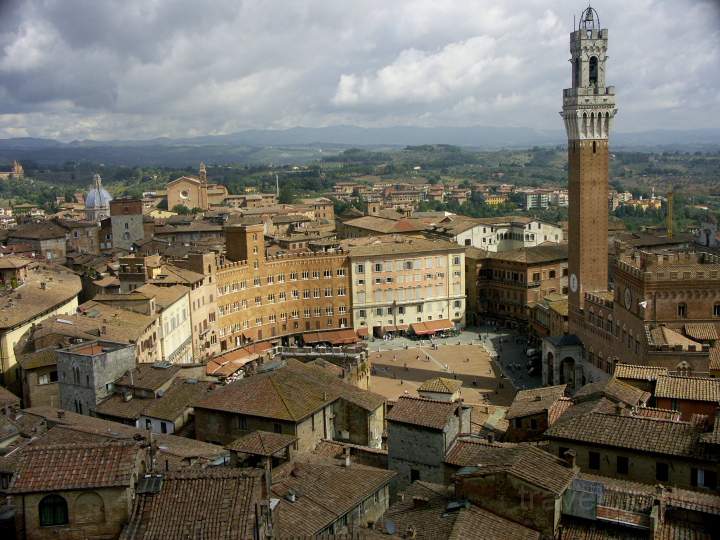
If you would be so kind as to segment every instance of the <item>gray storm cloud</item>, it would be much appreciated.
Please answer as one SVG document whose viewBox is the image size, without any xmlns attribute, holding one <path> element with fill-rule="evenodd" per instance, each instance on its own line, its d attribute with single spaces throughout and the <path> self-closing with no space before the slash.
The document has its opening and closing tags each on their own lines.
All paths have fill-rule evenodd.
<svg viewBox="0 0 720 540">
<path fill-rule="evenodd" d="M 69 139 L 80 138 L 121 139 L 227 133 L 247 128 L 274 128 L 352 124 L 367 126 L 402 125 L 505 125 L 560 129 L 561 90 L 569 82 L 568 39 L 573 17 L 587 4 L 567 1 L 515 0 L 475 1 L 275 1 L 53 0 L 0 1 L 0 137 L 35 136 Z M 608 80 L 617 87 L 620 110 L 617 128 L 626 131 L 661 128 L 717 127 L 720 108 L 720 20 L 715 2 L 695 0 L 607 0 L 596 3 L 603 25 L 610 29 Z"/>
</svg>

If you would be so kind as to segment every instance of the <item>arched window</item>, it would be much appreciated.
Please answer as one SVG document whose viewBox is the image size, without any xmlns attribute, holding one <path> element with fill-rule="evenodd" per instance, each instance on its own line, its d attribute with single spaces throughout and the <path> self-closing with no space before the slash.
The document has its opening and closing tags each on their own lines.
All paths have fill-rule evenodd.
<svg viewBox="0 0 720 540">
<path fill-rule="evenodd" d="M 589 82 L 590 86 L 597 86 L 598 78 L 598 58 L 594 56 L 590 58 L 589 67 Z"/>
<path fill-rule="evenodd" d="M 713 307 L 713 316 L 716 317 L 720 317 L 720 302 L 716 302 Z"/>
<path fill-rule="evenodd" d="M 43 498 L 38 505 L 40 526 L 53 526 L 68 524 L 68 508 L 66 500 L 62 497 L 53 493 Z"/>
<path fill-rule="evenodd" d="M 677 316 L 681 318 L 686 318 L 687 316 L 687 304 L 685 303 L 679 303 L 677 306 Z"/>
</svg>

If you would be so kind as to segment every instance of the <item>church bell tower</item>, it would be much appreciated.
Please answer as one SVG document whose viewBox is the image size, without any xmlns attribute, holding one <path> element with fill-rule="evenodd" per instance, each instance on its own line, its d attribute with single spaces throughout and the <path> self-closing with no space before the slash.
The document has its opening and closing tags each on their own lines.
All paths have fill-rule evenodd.
<svg viewBox="0 0 720 540">
<path fill-rule="evenodd" d="M 607 58 L 608 30 L 601 28 L 597 11 L 590 6 L 583 11 L 579 25 L 570 35 L 570 44 L 572 71 L 572 86 L 563 91 L 563 117 L 568 139 L 569 239 L 569 314 L 571 333 L 578 323 L 585 292 L 607 291 L 608 286 L 608 186 L 609 164 L 608 138 L 616 112 L 614 87 L 606 86 L 605 71 Z"/>
</svg>

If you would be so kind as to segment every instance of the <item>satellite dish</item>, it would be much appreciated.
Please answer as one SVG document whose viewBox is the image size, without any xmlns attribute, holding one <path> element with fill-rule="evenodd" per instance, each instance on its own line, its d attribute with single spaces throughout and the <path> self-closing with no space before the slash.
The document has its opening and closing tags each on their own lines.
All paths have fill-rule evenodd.
<svg viewBox="0 0 720 540">
<path fill-rule="evenodd" d="M 396 530 L 397 530 L 396 527 L 395 523 L 391 520 L 386 520 L 384 523 L 384 527 L 386 532 L 391 535 L 395 534 Z"/>
</svg>

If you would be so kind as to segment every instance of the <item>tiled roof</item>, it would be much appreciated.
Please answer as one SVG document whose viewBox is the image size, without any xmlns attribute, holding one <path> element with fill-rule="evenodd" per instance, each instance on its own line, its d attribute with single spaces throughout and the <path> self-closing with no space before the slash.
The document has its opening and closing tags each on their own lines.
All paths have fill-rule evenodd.
<svg viewBox="0 0 720 540">
<path fill-rule="evenodd" d="M 136 421 L 141 415 L 143 411 L 151 400 L 145 399 L 133 398 L 129 400 L 125 400 L 121 395 L 116 394 L 107 398 L 96 406 L 96 411 L 99 418 L 107 418 L 118 421 L 131 420 Z"/>
<path fill-rule="evenodd" d="M 342 241 L 341 246 L 343 250 L 348 251 L 351 257 L 369 257 L 378 256 L 440 252 L 445 253 L 449 251 L 456 252 L 464 252 L 464 247 L 445 240 L 433 240 L 412 236 L 389 235 L 383 236 L 356 238 Z"/>
<path fill-rule="evenodd" d="M 337 389 L 321 384 L 314 379 L 303 375 L 294 370 L 281 368 L 275 371 L 254 375 L 240 380 L 218 389 L 196 403 L 194 407 L 228 412 L 251 416 L 295 422 L 300 421 L 338 399 L 340 395 Z"/>
<path fill-rule="evenodd" d="M 614 375 L 615 379 L 629 379 L 636 380 L 655 381 L 659 376 L 668 374 L 668 369 L 664 367 L 652 366 L 646 366 L 618 363 L 615 368 Z"/>
<path fill-rule="evenodd" d="M 458 467 L 462 467 L 475 465 L 483 460 L 483 456 L 488 452 L 488 448 L 516 447 L 514 443 L 508 443 L 490 442 L 486 440 L 478 439 L 458 439 L 445 456 L 445 463 Z"/>
<path fill-rule="evenodd" d="M 198 538 L 224 540 L 254 540 L 256 505 L 261 502 L 262 472 L 228 468 L 215 468 L 171 473 L 162 478 L 158 493 L 138 493 L 129 523 L 120 536 L 120 540 L 155 540 L 169 538 Z"/>
<path fill-rule="evenodd" d="M 506 415 L 507 419 L 538 414 L 546 411 L 564 395 L 567 385 L 566 384 L 518 391 Z"/>
<path fill-rule="evenodd" d="M 713 378 L 667 375 L 658 378 L 655 390 L 655 397 L 695 401 L 716 402 L 720 402 L 720 380 Z"/>
<path fill-rule="evenodd" d="M 0 328 L 9 329 L 26 323 L 39 316 L 53 311 L 62 305 L 76 297 L 82 289 L 80 278 L 64 267 L 45 263 L 33 263 L 28 269 L 28 274 L 24 284 L 10 291 L 6 291 L 0 295 Z"/>
<path fill-rule="evenodd" d="M 655 346 L 667 346 L 674 347 L 679 346 L 684 350 L 691 346 L 696 347 L 697 351 L 701 349 L 701 344 L 686 337 L 676 331 L 665 326 L 662 326 L 651 329 L 650 332 L 651 344 Z"/>
<path fill-rule="evenodd" d="M 418 392 L 429 392 L 438 393 L 453 394 L 459 390 L 462 386 L 462 381 L 460 380 L 450 379 L 441 377 L 437 377 L 426 381 L 418 388 Z"/>
<path fill-rule="evenodd" d="M 193 271 L 170 264 L 163 264 L 154 278 L 148 281 L 152 284 L 162 283 L 163 284 L 175 284 L 192 285 L 201 281 L 204 279 L 204 275 Z"/>
<path fill-rule="evenodd" d="M 279 511 L 279 537 L 314 537 L 328 526 L 346 514 L 389 483 L 397 473 L 393 471 L 354 464 L 349 467 L 327 464 L 296 461 L 292 466 L 290 472 L 283 477 L 274 476 L 274 482 L 271 489 L 274 496 L 280 498 Z M 296 495 L 296 500 L 292 503 L 285 498 L 292 490 Z"/>
<path fill-rule="evenodd" d="M 151 391 L 155 391 L 174 378 L 181 368 L 176 365 L 167 366 L 166 364 L 147 364 L 139 363 L 136 368 L 132 370 L 132 376 L 126 374 L 116 381 L 116 385 L 127 386 Z"/>
<path fill-rule="evenodd" d="M 271 456 L 289 446 L 297 441 L 297 437 L 291 435 L 274 433 L 263 431 L 254 431 L 226 445 L 226 448 L 233 451 L 262 456 Z"/>
<path fill-rule="evenodd" d="M 136 466 L 136 459 L 140 449 L 135 443 L 111 442 L 96 444 L 78 444 L 31 447 L 23 449 L 18 468 L 9 490 L 14 493 L 24 493 L 107 487 L 130 487 Z"/>
<path fill-rule="evenodd" d="M 432 400 L 407 396 L 401 396 L 385 418 L 389 422 L 397 422 L 425 427 L 438 430 L 444 429 L 447 424 L 449 419 L 461 405 L 459 402 L 448 402 Z"/>
<path fill-rule="evenodd" d="M 286 365 L 286 369 L 297 372 L 299 374 L 313 379 L 322 384 L 332 388 L 338 392 L 341 398 L 367 411 L 373 412 L 384 404 L 386 400 L 384 396 L 373 392 L 361 389 L 354 385 L 345 382 L 341 380 L 328 370 L 312 363 L 304 363 L 294 359 L 289 359 Z"/>
<path fill-rule="evenodd" d="M 633 410 L 633 415 L 649 418 L 653 418 L 665 420 L 676 421 L 680 421 L 681 414 L 679 411 L 664 409 L 649 407 L 640 407 Z"/>
<path fill-rule="evenodd" d="M 133 291 L 137 292 L 149 298 L 154 297 L 157 306 L 167 309 L 174 304 L 189 292 L 190 288 L 183 285 L 164 286 L 162 287 L 148 283 L 144 284 Z"/>
<path fill-rule="evenodd" d="M 603 396 L 615 402 L 619 402 L 634 406 L 646 403 L 651 396 L 651 394 L 624 382 L 613 377 L 607 380 L 588 384 L 580 388 L 573 396 L 576 401 L 582 401 L 588 399 Z"/>
<path fill-rule="evenodd" d="M 374 216 L 365 216 L 345 221 L 345 225 L 363 229 L 377 233 L 384 234 L 407 232 L 419 232 L 427 229 L 428 227 L 425 223 L 420 220 L 407 218 L 397 220 Z"/>
<path fill-rule="evenodd" d="M 716 346 L 710 349 L 709 358 L 709 371 L 720 371 L 720 346 Z"/>
<path fill-rule="evenodd" d="M 545 245 L 495 252 L 488 252 L 486 258 L 490 259 L 529 264 L 535 264 L 546 263 L 556 261 L 562 261 L 568 259 L 568 248 L 567 244 L 549 244 Z"/>
<path fill-rule="evenodd" d="M 146 430 L 115 422 L 49 407 L 35 407 L 24 410 L 23 415 L 44 418 L 50 426 L 55 425 L 61 425 L 65 428 L 105 437 L 106 439 L 131 440 L 137 435 L 147 436 Z M 213 460 L 228 453 L 223 447 L 184 437 L 165 434 L 153 434 L 153 439 L 159 443 L 159 459 L 164 459 L 168 456 L 187 463 L 203 460 Z"/>
<path fill-rule="evenodd" d="M 160 398 L 148 400 L 148 404 L 143 411 L 142 415 L 153 418 L 173 422 L 185 413 L 191 408 L 192 403 L 201 397 L 207 394 L 212 387 L 213 383 L 209 382 L 197 381 L 186 379 L 184 380 L 176 380 L 172 384 Z"/>
<path fill-rule="evenodd" d="M 0 409 L 1 409 L 7 406 L 15 406 L 20 404 L 20 398 L 10 391 L 0 385 Z"/>
<path fill-rule="evenodd" d="M 66 230 L 62 227 L 51 221 L 46 221 L 41 223 L 34 223 L 22 225 L 16 229 L 9 231 L 8 238 L 12 239 L 15 238 L 37 240 L 41 240 L 56 239 L 60 238 L 65 239 L 66 235 Z"/>
<path fill-rule="evenodd" d="M 198 401 L 196 407 L 223 411 L 252 416 L 297 422 L 340 398 L 350 402 L 369 411 L 374 411 L 385 402 L 384 396 L 363 390 L 344 382 L 316 366 L 304 364 L 291 358 L 284 367 L 270 372 L 250 376 L 218 389 L 205 398 Z"/>
<path fill-rule="evenodd" d="M 605 488 L 606 492 L 611 494 L 613 501 L 605 501 L 613 504 L 622 503 L 624 509 L 638 511 L 645 510 L 650 511 L 646 498 L 654 499 L 658 496 L 656 484 L 649 484 L 585 473 L 579 473 L 579 478 L 602 484 Z M 675 508 L 692 510 L 715 515 L 720 515 L 720 495 L 692 490 L 673 487 L 666 487 L 662 495 L 667 504 Z M 625 499 L 620 501 L 619 494 L 625 494 Z"/>
<path fill-rule="evenodd" d="M 414 529 L 416 540 L 451 540 L 482 539 L 535 540 L 541 538 L 539 533 L 472 504 L 464 505 L 452 512 L 447 511 L 448 503 L 453 502 L 446 486 L 419 481 L 410 485 L 404 493 L 404 498 L 391 506 L 379 521 L 377 527 L 381 528 L 388 523 L 393 523 L 398 534 L 403 534 L 410 528 Z M 414 504 L 416 497 L 424 501 L 419 505 Z"/>
<path fill-rule="evenodd" d="M 701 341 L 714 341 L 720 339 L 716 326 L 711 323 L 688 323 L 684 325 L 684 330 L 686 334 L 693 339 Z"/>
<path fill-rule="evenodd" d="M 520 444 L 516 446 L 502 447 L 494 447 L 488 446 L 480 455 L 480 460 L 473 465 L 469 465 L 459 470 L 457 475 L 480 475 L 500 473 L 505 473 L 558 495 L 562 494 L 576 475 L 576 470 L 569 468 L 565 461 L 533 445 L 527 444 Z"/>
<path fill-rule="evenodd" d="M 676 422 L 636 416 L 601 413 L 592 413 L 578 416 L 571 421 L 560 421 L 551 426 L 545 433 L 546 438 L 564 440 L 668 455 L 688 457 L 698 455 L 697 443 L 699 436 L 697 428 L 686 422 Z"/>
</svg>

